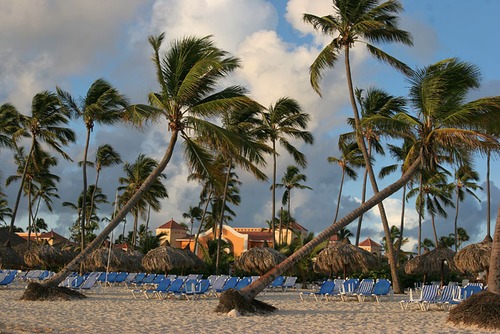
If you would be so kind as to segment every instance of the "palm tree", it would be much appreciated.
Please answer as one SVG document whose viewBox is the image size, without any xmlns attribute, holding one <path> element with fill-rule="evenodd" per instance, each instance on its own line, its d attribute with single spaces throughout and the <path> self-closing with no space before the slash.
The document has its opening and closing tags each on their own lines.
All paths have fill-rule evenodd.
<svg viewBox="0 0 500 334">
<path fill-rule="evenodd" d="M 2 221 L 5 223 L 6 223 L 5 219 L 8 218 L 10 218 L 12 214 L 12 212 L 11 208 L 8 207 L 8 202 L 3 193 L 0 193 L 0 221 Z"/>
<path fill-rule="evenodd" d="M 81 102 L 77 103 L 70 94 L 57 87 L 57 91 L 62 105 L 66 110 L 77 118 L 82 118 L 86 127 L 86 138 L 84 151 L 82 168 L 83 176 L 83 192 L 86 194 L 87 190 L 87 158 L 90 140 L 90 136 L 95 124 L 113 124 L 121 120 L 124 109 L 128 104 L 127 99 L 122 95 L 108 82 L 101 78 L 95 81 L 89 89 L 85 97 L 81 98 Z M 81 249 L 85 249 L 85 236 L 84 234 L 86 221 L 82 221 L 81 224 Z M 86 207 L 86 195 L 83 198 L 83 207 Z"/>
<path fill-rule="evenodd" d="M 293 188 L 300 189 L 307 189 L 311 190 L 312 188 L 304 185 L 299 182 L 306 182 L 308 177 L 304 174 L 302 174 L 297 166 L 289 165 L 281 180 L 282 183 L 277 183 L 276 187 L 280 188 L 284 187 L 285 189 L 282 199 L 282 205 L 288 205 L 288 217 L 286 226 L 285 231 L 286 231 L 285 240 L 286 245 L 288 241 L 288 232 L 290 223 L 291 205 L 291 192 Z M 279 242 L 282 243 L 281 234 L 282 236 L 282 227 L 280 223 L 279 230 Z"/>
<path fill-rule="evenodd" d="M 193 229 L 194 221 L 197 220 L 199 221 L 202 217 L 203 213 L 203 210 L 198 206 L 192 207 L 194 206 L 190 206 L 188 210 L 188 211 L 183 213 L 183 218 L 188 219 L 189 219 L 191 227 L 190 229 L 189 242 L 188 244 L 190 245 L 192 236 L 193 234 Z"/>
<path fill-rule="evenodd" d="M 416 71 L 410 79 L 411 84 L 410 93 L 411 101 L 416 111 L 416 117 L 405 113 L 398 114 L 388 120 L 384 127 L 392 130 L 396 129 L 415 140 L 404 163 L 405 172 L 402 177 L 373 196 L 359 207 L 327 228 L 307 244 L 248 287 L 238 291 L 244 300 L 250 301 L 277 277 L 290 268 L 293 264 L 309 254 L 316 246 L 361 215 L 406 185 L 420 170 L 440 163 L 439 158 L 445 154 L 430 154 L 435 152 L 455 154 L 457 148 L 475 152 L 485 153 L 487 149 L 500 149 L 498 139 L 484 132 L 487 123 L 491 127 L 500 127 L 498 120 L 500 116 L 500 96 L 482 98 L 468 102 L 464 101 L 468 91 L 479 84 L 479 72 L 475 66 L 452 59 L 448 59 Z M 218 309 L 222 311 L 226 309 L 221 304 Z M 228 307 L 237 307 L 229 303 Z"/>
<path fill-rule="evenodd" d="M 388 144 L 389 151 L 391 156 L 396 160 L 402 165 L 394 164 L 383 167 L 379 173 L 379 177 L 383 178 L 395 171 L 399 168 L 401 170 L 401 174 L 404 174 L 404 162 L 407 156 L 412 145 L 412 143 L 409 139 L 405 139 L 402 144 L 401 147 L 399 146 Z M 406 196 L 406 192 L 408 185 L 403 187 L 402 197 L 401 204 L 402 202 L 401 215 L 400 226 L 399 231 L 400 239 L 396 249 L 396 258 L 400 259 L 400 253 L 404 238 L 405 207 L 407 201 Z"/>
<path fill-rule="evenodd" d="M 364 159 L 360 150 L 359 149 L 357 142 L 350 140 L 345 136 L 340 136 L 338 142 L 338 147 L 341 154 L 340 158 L 332 157 L 332 156 L 327 158 L 329 163 L 337 163 L 342 170 L 342 174 L 341 179 L 339 192 L 337 200 L 337 204 L 335 214 L 333 221 L 334 222 L 337 220 L 339 211 L 341 198 L 345 176 L 347 175 L 350 179 L 355 180 L 357 179 L 357 172 L 351 167 L 361 167 L 365 165 Z"/>
<path fill-rule="evenodd" d="M 274 219 L 276 212 L 276 198 L 277 162 L 277 143 L 284 147 L 287 152 L 291 155 L 296 163 L 302 167 L 306 167 L 307 161 L 305 155 L 289 142 L 290 139 L 299 139 L 308 144 L 313 144 L 314 139 L 311 133 L 305 130 L 310 117 L 309 115 L 303 112 L 301 107 L 298 102 L 291 98 L 287 97 L 282 97 L 269 107 L 267 112 L 263 112 L 263 118 L 264 128 L 267 137 L 271 142 L 273 161 L 272 198 L 272 219 Z M 271 231 L 273 240 L 273 247 L 276 247 L 275 234 L 275 228 L 273 224 Z"/>
<path fill-rule="evenodd" d="M 468 241 L 470 238 L 467 232 L 464 228 L 460 227 L 457 228 L 457 233 L 455 239 L 456 243 L 457 242 L 458 248 L 459 250 L 464 241 L 465 242 Z"/>
<path fill-rule="evenodd" d="M 67 160 L 72 160 L 61 148 L 75 141 L 75 134 L 70 128 L 63 127 L 69 123 L 68 115 L 61 106 L 57 97 L 54 93 L 44 91 L 35 95 L 32 101 L 31 112 L 30 116 L 20 115 L 21 130 L 17 132 L 19 136 L 31 137 L 31 144 L 29 152 L 26 158 L 25 169 L 22 175 L 20 184 L 13 210 L 10 228 L 12 234 L 23 188 L 25 181 L 28 165 L 29 167 L 34 156 L 35 151 L 39 148 L 42 143 L 46 144 L 49 148 L 54 150 Z"/>
<path fill-rule="evenodd" d="M 373 190 L 375 194 L 379 191 L 376 179 L 370 161 L 370 157 L 362 135 L 359 112 L 356 102 L 351 73 L 350 58 L 350 49 L 356 44 L 363 43 L 367 46 L 367 51 L 379 60 L 383 61 L 407 75 L 413 71 L 405 64 L 379 49 L 368 42 L 397 42 L 412 46 L 411 36 L 408 32 L 398 29 L 397 14 L 403 10 L 402 6 L 398 0 L 389 0 L 381 4 L 377 1 L 355 0 L 332 0 L 334 14 L 320 17 L 312 14 L 303 14 L 303 20 L 307 23 L 312 24 L 315 29 L 320 30 L 325 34 L 334 36 L 333 40 L 323 49 L 310 67 L 310 81 L 314 90 L 321 95 L 319 84 L 324 69 L 334 66 L 341 52 L 344 52 L 345 69 L 350 100 L 354 116 L 356 139 L 364 157 Z M 388 255 L 394 289 L 398 294 L 401 290 L 398 278 L 394 250 L 390 244 Z M 390 231 L 386 213 L 382 203 L 378 205 L 386 239 L 390 237 Z"/>
<path fill-rule="evenodd" d="M 467 193 L 475 198 L 480 201 L 479 197 L 474 193 L 474 190 L 483 189 L 475 182 L 479 181 L 479 174 L 469 165 L 462 165 L 456 170 L 455 175 L 455 180 L 453 186 L 455 187 L 456 197 L 455 207 L 454 232 L 455 237 L 459 235 L 458 230 L 458 223 L 459 205 L 460 201 L 463 201 L 465 197 L 465 193 Z M 455 252 L 457 252 L 459 245 L 459 238 L 457 237 L 455 239 Z"/>
<path fill-rule="evenodd" d="M 220 80 L 239 67 L 239 59 L 230 56 L 224 51 L 214 46 L 210 36 L 201 38 L 193 37 L 186 37 L 175 41 L 162 57 L 160 51 L 164 38 L 164 34 L 149 37 L 149 41 L 153 49 L 153 59 L 161 92 L 149 94 L 149 101 L 152 106 L 136 105 L 129 108 L 126 119 L 137 125 L 143 125 L 148 121 L 158 121 L 163 117 L 168 123 L 166 130 L 170 131 L 170 141 L 159 164 L 130 199 L 119 211 L 113 219 L 87 248 L 57 274 L 44 284 L 51 286 L 59 284 L 93 250 L 100 244 L 123 219 L 141 198 L 143 193 L 154 183 L 168 164 L 173 154 L 177 140 L 181 137 L 184 141 L 185 153 L 192 152 L 190 161 L 194 171 L 199 172 L 211 167 L 205 164 L 194 162 L 195 157 L 205 157 L 210 156 L 206 152 L 191 144 L 190 135 L 204 129 L 213 131 L 213 136 L 218 138 L 222 143 L 229 138 L 214 130 L 221 129 L 216 125 L 206 120 L 218 116 L 221 110 L 236 109 L 255 103 L 245 95 L 245 89 L 238 86 L 232 86 L 216 92 Z"/>
<path fill-rule="evenodd" d="M 157 161 L 143 154 L 140 154 L 133 163 L 125 163 L 123 169 L 125 176 L 119 178 L 119 182 L 122 186 L 117 189 L 120 191 L 124 191 L 120 197 L 119 202 L 124 204 L 137 192 L 148 177 L 155 169 L 158 165 Z M 167 191 L 161 179 L 166 179 L 165 174 L 161 174 L 142 195 L 141 199 L 135 204 L 131 211 L 134 217 L 134 223 L 132 231 L 132 247 L 137 246 L 137 234 L 139 215 L 145 220 L 148 211 L 148 207 L 158 213 L 161 209 L 161 200 L 168 197 Z"/>
<path fill-rule="evenodd" d="M 96 171 L 96 175 L 94 191 L 98 188 L 98 183 L 100 175 L 102 168 L 106 167 L 110 167 L 122 163 L 122 161 L 119 153 L 114 150 L 112 146 L 108 144 L 100 145 L 97 150 L 94 165 Z M 92 212 L 94 204 L 93 201 L 95 194 L 92 194 L 90 198 L 91 199 L 90 210 Z"/>
<path fill-rule="evenodd" d="M 352 232 L 348 229 L 346 228 L 342 228 L 336 233 L 340 242 L 340 240 L 348 239 L 348 238 L 353 236 Z"/>
<path fill-rule="evenodd" d="M 427 238 L 424 238 L 422 242 L 420 243 L 420 247 L 428 250 L 436 247 L 436 243 L 434 243 L 431 239 Z"/>
<path fill-rule="evenodd" d="M 361 89 L 355 89 L 355 95 L 361 110 L 360 130 L 365 141 L 368 155 L 373 166 L 374 161 L 373 156 L 373 151 L 381 155 L 386 155 L 380 139 L 385 132 L 378 128 L 376 120 L 379 118 L 390 118 L 396 113 L 404 111 L 405 101 L 402 97 L 395 97 L 380 89 L 374 88 L 370 88 L 365 92 Z M 369 168 L 365 166 L 363 181 L 362 196 L 361 201 L 362 203 L 366 200 L 367 181 Z M 359 246 L 363 216 L 362 214 L 358 220 L 355 245 Z M 350 118 L 348 121 L 355 131 L 344 135 L 356 140 L 356 127 L 354 119 Z M 360 151 L 361 156 L 363 156 L 361 150 Z"/>
</svg>

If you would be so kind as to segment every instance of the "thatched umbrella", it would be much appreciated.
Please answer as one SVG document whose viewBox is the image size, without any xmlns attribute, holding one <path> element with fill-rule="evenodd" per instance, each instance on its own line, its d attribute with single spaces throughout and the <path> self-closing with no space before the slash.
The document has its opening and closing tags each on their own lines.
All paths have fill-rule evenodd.
<svg viewBox="0 0 500 334">
<path fill-rule="evenodd" d="M 314 271 L 327 274 L 337 273 L 342 271 L 345 279 L 347 276 L 347 272 L 359 271 L 366 272 L 374 268 L 378 265 L 378 260 L 374 255 L 367 251 L 351 244 L 347 238 L 341 241 L 332 243 L 326 248 L 321 251 L 317 256 L 314 265 Z"/>
<path fill-rule="evenodd" d="M 30 248 L 24 253 L 24 261 L 28 267 L 35 268 L 49 268 L 54 269 L 62 267 L 68 263 L 73 259 L 72 255 L 66 251 L 62 251 L 59 247 L 46 244 L 32 244 Z"/>
<path fill-rule="evenodd" d="M 424 274 L 423 281 L 425 283 L 428 274 L 435 273 L 440 273 L 441 277 L 441 286 L 444 286 L 444 272 L 446 268 L 452 271 L 458 271 L 454 261 L 455 252 L 450 249 L 445 247 L 442 245 L 438 245 L 438 247 L 433 250 L 417 256 L 410 260 L 405 265 L 405 272 L 408 274 Z"/>
<path fill-rule="evenodd" d="M 141 256 L 137 253 L 128 254 L 129 253 L 117 248 L 101 247 L 92 252 L 83 264 L 85 270 L 94 271 L 128 271 L 135 272 L 140 271 L 141 267 L 140 264 Z M 109 262 L 109 268 L 108 265 L 108 260 Z"/>
<path fill-rule="evenodd" d="M 482 242 L 468 245 L 456 253 L 454 257 L 455 265 L 460 271 L 464 273 L 468 272 L 473 273 L 478 273 L 486 270 L 488 275 L 492 244 L 492 240 L 490 236 L 487 236 Z"/>
<path fill-rule="evenodd" d="M 192 257 L 188 251 L 168 246 L 161 246 L 149 251 L 142 260 L 142 265 L 145 270 L 149 272 L 167 272 L 173 269 L 197 269 L 203 266 L 203 262 L 196 256 Z"/>
<path fill-rule="evenodd" d="M 22 257 L 12 248 L 13 247 L 0 245 L 0 268 L 11 269 L 17 269 L 21 268 L 24 264 Z"/>
<path fill-rule="evenodd" d="M 236 259 L 235 264 L 237 268 L 246 272 L 256 272 L 260 275 L 262 275 L 286 259 L 286 256 L 278 251 L 272 248 L 266 247 L 254 247 L 244 252 Z"/>
</svg>

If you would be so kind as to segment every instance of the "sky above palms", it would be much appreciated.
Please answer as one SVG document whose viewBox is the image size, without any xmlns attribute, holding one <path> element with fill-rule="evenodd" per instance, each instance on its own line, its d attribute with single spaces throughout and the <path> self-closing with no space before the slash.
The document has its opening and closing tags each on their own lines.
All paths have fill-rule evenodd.
<svg viewBox="0 0 500 334">
<path fill-rule="evenodd" d="M 308 68 L 329 38 L 315 33 L 311 27 L 302 22 L 302 13 L 321 15 L 331 14 L 331 0 L 281 0 L 164 0 L 134 1 L 0 0 L 0 103 L 11 102 L 23 113 L 28 113 L 33 95 L 44 90 L 55 90 L 56 84 L 76 97 L 83 96 L 96 79 L 103 77 L 128 96 L 133 103 L 145 103 L 147 94 L 158 89 L 150 56 L 152 50 L 147 41 L 148 36 L 165 32 L 167 41 L 189 35 L 213 35 L 216 45 L 241 59 L 242 67 L 226 81 L 248 87 L 252 97 L 266 107 L 285 96 L 296 99 L 311 116 L 309 129 L 315 136 L 315 145 L 301 147 L 309 161 L 308 168 L 300 171 L 308 176 L 307 185 L 314 190 L 292 190 L 292 215 L 302 225 L 316 234 L 332 223 L 341 174 L 340 168 L 327 162 L 327 156 L 338 156 L 337 141 L 339 134 L 350 130 L 345 119 L 351 116 L 344 71 L 341 61 L 335 69 L 326 71 L 321 83 L 322 99 L 313 91 L 309 83 Z M 499 60 L 500 50 L 495 35 L 500 29 L 500 23 L 496 17 L 500 11 L 500 2 L 492 0 L 476 0 L 474 4 L 461 0 L 402 0 L 405 11 L 400 16 L 400 28 L 407 30 L 413 35 L 414 47 L 398 45 L 379 45 L 382 49 L 414 68 L 426 66 L 445 58 L 456 57 L 477 65 L 482 73 L 482 87 L 471 93 L 470 99 L 500 94 Z M 110 144 L 121 154 L 123 161 L 133 162 L 140 152 L 157 158 L 163 154 L 169 134 L 164 124 L 156 124 L 142 133 L 127 126 L 95 127 L 89 153 L 92 160 L 98 145 Z M 162 212 L 151 214 L 150 227 L 156 227 L 171 219 L 182 222 L 182 213 L 198 203 L 199 187 L 195 182 L 186 182 L 187 170 L 180 150 L 176 150 L 176 155 L 165 171 L 169 199 L 164 200 Z M 377 87 L 397 96 L 406 96 L 409 84 L 400 73 L 370 58 L 364 48 L 355 48 L 352 55 L 354 85 L 360 88 Z M 235 209 L 237 216 L 231 224 L 235 226 L 265 226 L 271 215 L 270 183 L 255 181 L 250 175 L 240 172 L 242 203 Z M 472 241 L 482 240 L 485 234 L 486 192 L 478 190 L 481 204 L 469 195 L 460 207 L 459 226 L 467 228 Z M 81 171 L 77 166 L 61 160 L 56 172 L 62 179 L 58 189 L 62 201 L 75 202 L 83 187 Z M 55 200 L 53 213 L 41 212 L 49 227 L 69 237 L 68 228 L 76 218 L 73 212 Z M 361 176 L 358 181 L 346 181 L 341 202 L 340 217 L 360 204 Z M 102 170 L 100 185 L 112 202 L 122 172 L 121 166 Z M 383 235 L 377 210 L 372 211 L 367 215 L 361 238 L 369 237 L 380 242 Z M 85 134 L 84 124 L 76 120 L 72 125 L 79 141 L 66 149 L 75 162 L 82 159 Z M 411 237 L 408 249 L 414 249 L 418 220 L 413 201 L 408 202 L 406 233 Z M 500 199 L 498 160 L 492 160 L 492 222 Z M 401 201 L 399 192 L 385 202 L 390 224 L 399 225 Z M 2 182 L 15 171 L 11 152 L 1 150 L 0 155 Z M 447 235 L 453 231 L 453 209 L 449 209 L 449 219 L 437 218 L 438 235 Z M 285 152 L 281 152 L 278 164 L 278 180 L 292 161 Z M 485 160 L 478 156 L 476 167 L 481 175 L 480 185 L 485 186 Z M 18 184 L 2 186 L 12 206 Z M 15 224 L 27 228 L 25 206 Z M 423 236 L 432 238 L 430 222 L 424 221 Z M 376 172 L 391 161 L 379 157 L 375 168 Z M 109 215 L 113 206 L 109 204 L 101 215 Z M 380 189 L 395 178 L 381 180 Z M 271 157 L 265 171 L 271 176 Z M 89 183 L 93 180 L 94 172 L 89 170 Z M 349 229 L 354 232 L 356 227 L 350 224 Z"/>
</svg>

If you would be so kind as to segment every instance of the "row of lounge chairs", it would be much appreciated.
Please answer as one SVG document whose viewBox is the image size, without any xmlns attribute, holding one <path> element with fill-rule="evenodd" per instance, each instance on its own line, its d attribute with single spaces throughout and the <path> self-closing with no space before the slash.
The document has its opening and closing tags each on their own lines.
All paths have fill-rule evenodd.
<svg viewBox="0 0 500 334">
<path fill-rule="evenodd" d="M 374 279 L 364 279 L 360 281 L 357 279 L 349 279 L 345 280 L 341 279 L 337 279 L 333 280 L 327 280 L 323 282 L 318 291 L 314 291 L 310 292 L 306 291 L 300 292 L 299 296 L 303 301 L 307 300 L 310 296 L 314 297 L 316 301 L 324 300 L 326 301 L 333 300 L 337 298 L 343 301 L 347 301 L 352 298 L 361 302 L 363 302 L 369 299 L 375 300 L 378 303 L 381 297 L 386 296 L 392 298 L 391 282 L 386 279 L 379 279 L 375 281 Z"/>
<path fill-rule="evenodd" d="M 444 286 L 441 288 L 436 284 L 423 285 L 420 291 L 419 297 L 414 298 L 412 289 L 410 292 L 410 299 L 400 301 L 401 308 L 404 310 L 408 310 L 411 305 L 417 305 L 418 309 L 425 311 L 429 310 L 430 305 L 436 305 L 438 309 L 447 311 L 453 306 L 458 304 L 472 295 L 483 290 L 483 287 L 481 283 L 470 283 L 463 287 L 459 287 L 457 284 L 451 284 Z"/>
</svg>

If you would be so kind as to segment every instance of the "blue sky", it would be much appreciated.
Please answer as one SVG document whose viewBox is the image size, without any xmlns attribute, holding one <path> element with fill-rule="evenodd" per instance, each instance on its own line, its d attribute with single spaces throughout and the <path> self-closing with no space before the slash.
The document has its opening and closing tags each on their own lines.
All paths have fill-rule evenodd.
<svg viewBox="0 0 500 334">
<path fill-rule="evenodd" d="M 303 171 L 308 177 L 307 183 L 313 190 L 295 191 L 292 196 L 292 215 L 310 231 L 318 233 L 332 222 L 340 180 L 340 169 L 326 162 L 327 156 L 337 156 L 337 135 L 348 130 L 344 120 L 351 115 L 342 65 L 326 73 L 322 82 L 323 99 L 314 93 L 309 84 L 308 68 L 327 40 L 302 22 L 302 13 L 322 15 L 331 13 L 331 0 L 269 0 L 175 0 L 121 1 L 0 0 L 0 38 L 3 43 L 0 52 L 0 103 L 11 102 L 22 112 L 26 113 L 35 94 L 43 90 L 54 90 L 56 84 L 76 97 L 84 95 L 93 81 L 102 76 L 130 98 L 133 103 L 145 103 L 147 93 L 157 89 L 147 39 L 148 35 L 166 32 L 167 41 L 187 35 L 213 35 L 217 45 L 241 58 L 243 66 L 227 81 L 245 85 L 256 100 L 266 107 L 285 95 L 296 99 L 311 116 L 310 128 L 316 139 L 315 146 L 299 146 L 308 155 L 309 167 Z M 415 47 L 388 45 L 379 46 L 414 68 L 425 66 L 448 57 L 455 57 L 476 64 L 482 72 L 482 87 L 471 94 L 471 98 L 498 95 L 500 84 L 498 58 L 500 54 L 498 41 L 500 1 L 476 0 L 473 5 L 463 0 L 402 0 L 405 12 L 400 15 L 400 27 L 412 33 Z M 96 127 L 91 142 L 91 157 L 98 145 L 109 143 L 121 154 L 124 161 L 133 161 L 140 152 L 157 158 L 162 155 L 168 135 L 163 124 L 158 124 L 141 133 L 124 126 Z M 155 227 L 172 218 L 180 222 L 189 205 L 197 205 L 199 189 L 196 183 L 186 183 L 187 168 L 183 162 L 181 153 L 178 149 L 173 160 L 166 170 L 169 196 L 160 213 L 153 213 L 150 225 Z M 352 55 L 354 83 L 359 88 L 377 87 L 396 95 L 406 96 L 409 83 L 398 72 L 370 58 L 362 48 L 355 48 Z M 232 224 L 236 226 L 263 226 L 270 217 L 271 197 L 268 183 L 256 182 L 247 174 L 240 172 L 242 203 L 235 210 L 238 215 Z M 485 203 L 468 198 L 461 206 L 459 225 L 468 229 L 472 242 L 484 238 Z M 81 172 L 75 165 L 61 161 L 57 171 L 62 179 L 59 189 L 61 201 L 75 202 L 81 186 Z M 42 211 L 42 215 L 53 229 L 68 236 L 68 228 L 75 219 L 74 213 L 60 206 L 60 201 L 56 201 L 54 213 Z M 341 216 L 359 205 L 361 182 L 347 181 L 341 202 Z M 362 236 L 379 241 L 382 237 L 382 229 L 376 210 L 366 216 Z M 103 171 L 105 181 L 101 184 L 111 201 L 122 172 L 118 167 Z M 81 160 L 83 149 L 84 125 L 77 121 L 72 124 L 80 140 L 67 151 L 75 161 Z M 408 204 L 407 231 L 410 237 L 409 249 L 415 245 L 417 217 L 411 200 Z M 399 224 L 400 197 L 399 192 L 385 202 L 391 224 Z M 10 152 L 0 151 L 2 182 L 15 171 Z M 500 176 L 493 171 L 492 208 L 493 223 L 500 195 Z M 453 210 L 450 210 L 450 218 L 438 220 L 438 235 L 452 233 Z M 292 161 L 284 152 L 280 152 L 278 177 Z M 485 168 L 483 159 L 478 159 L 476 165 L 482 176 L 480 183 L 484 183 Z M 17 184 L 4 189 L 12 204 Z M 432 237 L 430 224 L 427 220 L 424 224 L 424 237 Z M 17 223 L 26 228 L 25 205 Z M 379 158 L 375 170 L 388 163 L 387 159 Z M 498 170 L 498 159 L 492 163 L 492 171 Z M 478 197 L 485 199 L 484 192 L 478 190 Z M 392 179 L 381 181 L 381 188 Z M 270 163 L 265 171 L 270 175 Z M 111 212 L 111 205 L 103 211 Z"/>
</svg>

